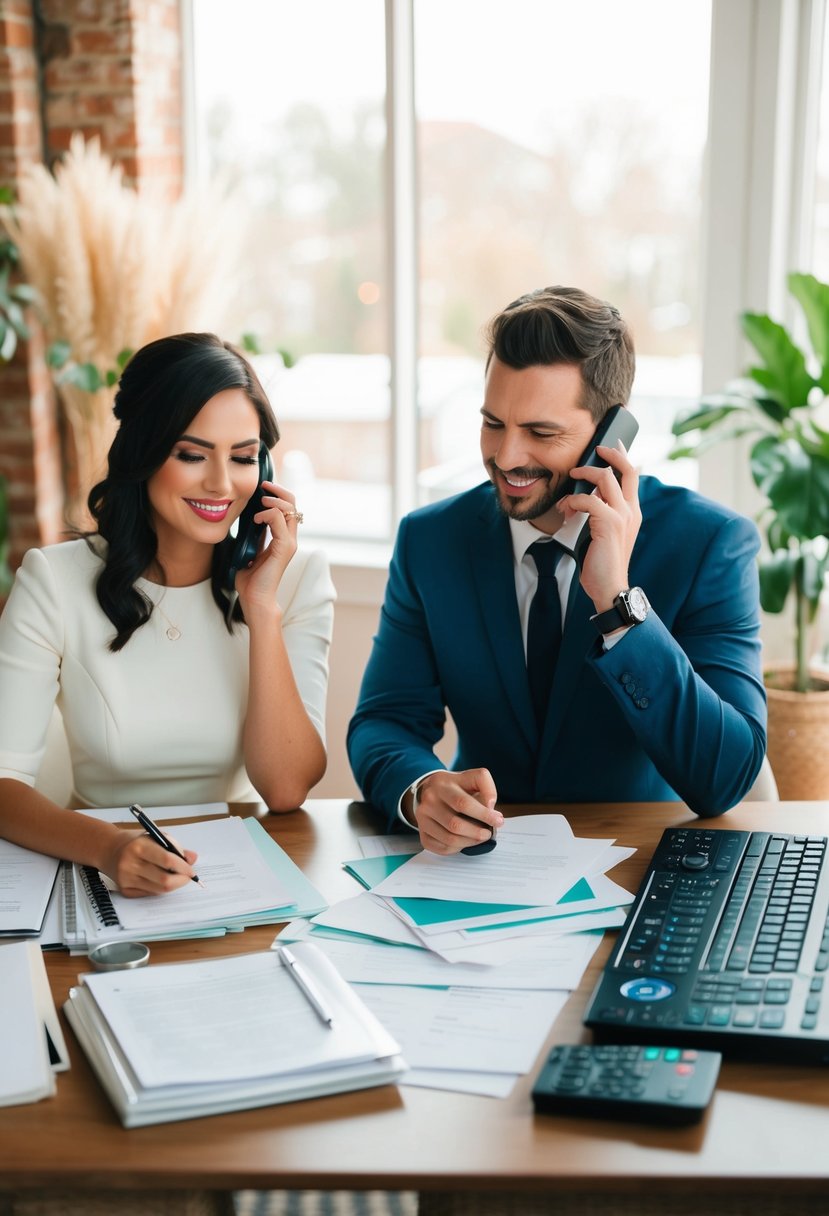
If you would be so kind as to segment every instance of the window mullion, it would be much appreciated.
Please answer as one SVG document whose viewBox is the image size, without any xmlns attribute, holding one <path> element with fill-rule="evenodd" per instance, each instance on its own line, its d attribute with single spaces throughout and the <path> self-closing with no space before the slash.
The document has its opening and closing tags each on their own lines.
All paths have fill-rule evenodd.
<svg viewBox="0 0 829 1216">
<path fill-rule="evenodd" d="M 387 269 L 390 307 L 389 311 L 391 488 L 392 528 L 416 503 L 417 461 L 417 296 L 416 145 L 414 74 L 413 0 L 385 0 L 386 32 L 387 193 Z"/>
</svg>

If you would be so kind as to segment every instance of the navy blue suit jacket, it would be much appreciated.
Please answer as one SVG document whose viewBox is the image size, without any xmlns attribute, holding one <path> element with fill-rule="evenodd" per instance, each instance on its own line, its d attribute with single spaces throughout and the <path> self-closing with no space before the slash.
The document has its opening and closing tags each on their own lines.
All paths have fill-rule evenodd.
<svg viewBox="0 0 829 1216">
<path fill-rule="evenodd" d="M 489 483 L 410 514 L 400 525 L 379 626 L 348 735 L 349 757 L 363 795 L 393 821 L 401 794 L 417 776 L 442 766 L 431 750 L 443 734 L 447 707 L 456 723 L 459 743 L 452 769 L 486 767 L 492 773 L 501 803 L 683 800 L 699 815 L 716 815 L 738 802 L 753 783 L 765 753 L 766 705 L 761 673 L 756 528 L 749 520 L 693 492 L 644 477 L 639 481 L 643 520 L 630 563 L 631 584 L 643 587 L 653 607 L 648 617 L 607 652 L 589 619 L 596 609 L 579 584 L 571 597 L 545 725 L 539 734 L 532 708 L 515 590 L 511 534 Z"/>
</svg>

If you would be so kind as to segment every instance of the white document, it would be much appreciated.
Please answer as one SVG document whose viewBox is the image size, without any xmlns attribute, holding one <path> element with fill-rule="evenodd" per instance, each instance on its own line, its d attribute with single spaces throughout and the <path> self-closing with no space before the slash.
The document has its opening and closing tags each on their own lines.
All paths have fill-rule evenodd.
<svg viewBox="0 0 829 1216">
<path fill-rule="evenodd" d="M 508 1074 L 462 1072 L 448 1069 L 409 1069 L 400 1080 L 399 1084 L 410 1086 L 473 1094 L 481 1096 L 504 1098 L 508 1097 L 518 1079 L 518 1075 Z"/>
<path fill-rule="evenodd" d="M 569 899 L 565 902 L 534 907 L 518 907 L 506 912 L 490 912 L 475 916 L 468 916 L 452 919 L 449 911 L 450 905 L 447 901 L 447 919 L 431 923 L 417 924 L 406 908 L 395 902 L 388 903 L 389 909 L 414 929 L 415 933 L 426 942 L 432 935 L 440 935 L 453 930 L 493 929 L 500 925 L 515 925 L 519 932 L 530 927 L 526 922 L 541 921 L 551 927 L 556 920 L 561 920 L 563 932 L 569 931 L 567 922 L 577 914 L 600 911 L 632 902 L 633 896 L 604 875 L 600 873 L 590 876 L 588 881 L 594 895 L 580 900 Z"/>
<path fill-rule="evenodd" d="M 352 1006 L 346 986 L 340 991 L 330 983 L 331 967 L 310 945 L 297 945 L 295 953 L 332 1010 L 333 1026 L 325 1026 L 277 953 L 266 952 L 179 964 L 158 965 L 126 972 L 87 974 L 82 979 L 142 1088 L 227 1082 L 321 1069 L 335 1064 L 371 1060 L 398 1052 L 397 1043 L 370 1019 L 367 1023 L 356 1000 Z"/>
<path fill-rule="evenodd" d="M 0 1107 L 32 1102 L 55 1094 L 55 1080 L 50 1062 L 42 1010 L 42 988 L 36 969 L 45 971 L 40 949 L 33 941 L 0 945 L 0 991 L 2 995 L 2 1032 L 0 1036 Z"/>
<path fill-rule="evenodd" d="M 187 805 L 183 806 L 143 807 L 144 810 L 154 822 L 159 823 L 189 819 L 202 819 L 210 817 L 230 815 L 227 802 L 216 802 L 214 803 Z M 136 821 L 129 811 L 128 807 L 117 807 L 113 808 L 76 808 L 79 812 L 102 822 L 135 825 Z"/>
<path fill-rule="evenodd" d="M 374 898 L 372 894 L 366 893 L 339 902 L 313 917 L 313 924 L 396 944 L 422 946 L 423 944 L 417 934 L 394 913 L 383 900 Z"/>
<path fill-rule="evenodd" d="M 425 950 L 352 939 L 314 937 L 315 944 L 329 959 L 345 979 L 352 983 L 365 984 L 536 990 L 574 990 L 580 983 L 587 965 L 601 942 L 600 934 L 564 934 L 537 940 L 537 948 L 532 957 L 504 963 L 498 966 L 485 966 L 462 962 L 452 963 Z"/>
<path fill-rule="evenodd" d="M 60 866 L 59 860 L 0 839 L 0 934 L 8 936 L 38 934 L 40 930 Z"/>
<path fill-rule="evenodd" d="M 410 1068 L 446 1069 L 482 1073 L 524 1074 L 532 1068 L 551 1027 L 570 993 L 453 988 L 448 990 L 361 984 L 356 987 L 360 997 L 399 1042 Z"/>
<path fill-rule="evenodd" d="M 534 925 L 508 926 L 480 933 L 457 931 L 443 935 L 426 937 L 422 940 L 433 952 L 450 962 L 469 962 L 496 966 L 505 962 L 534 957 L 540 943 L 563 936 L 586 934 L 600 936 L 600 931 L 622 927 L 626 918 L 626 911 L 622 909 L 610 909 L 606 911 L 585 914 L 567 922 L 567 933 L 563 924 L 553 921 L 541 921 Z"/>
<path fill-rule="evenodd" d="M 573 837 L 569 824 L 562 815 L 540 814 L 508 818 L 498 833 L 497 847 L 486 855 L 472 856 L 458 854 L 446 857 L 424 851 L 411 858 L 373 889 L 375 894 L 391 897 L 417 897 L 435 899 L 480 901 L 517 905 L 551 905 L 558 901 L 589 869 L 613 841 Z"/>
<path fill-rule="evenodd" d="M 230 818 L 183 825 L 175 833 L 175 838 L 184 847 L 196 851 L 199 855 L 195 868 L 204 886 L 191 882 L 173 892 L 137 898 L 128 898 L 116 893 L 111 894 L 111 901 L 121 926 L 127 931 L 140 933 L 144 929 L 166 929 L 242 916 L 292 904 L 291 894 L 279 881 L 264 860 L 240 818 Z"/>
<path fill-rule="evenodd" d="M 414 833 L 408 834 L 360 837 L 358 841 L 363 858 L 379 856 L 398 855 L 413 855 L 422 851 L 418 834 Z"/>
</svg>

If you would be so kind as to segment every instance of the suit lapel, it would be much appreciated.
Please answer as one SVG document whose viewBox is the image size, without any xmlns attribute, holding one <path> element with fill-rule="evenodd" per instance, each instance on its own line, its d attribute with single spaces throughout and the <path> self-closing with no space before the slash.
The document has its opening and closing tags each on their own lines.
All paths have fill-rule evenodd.
<svg viewBox="0 0 829 1216">
<path fill-rule="evenodd" d="M 513 569 L 514 560 L 510 530 L 506 519 L 500 515 L 493 497 L 481 510 L 481 525 L 470 542 L 469 553 L 473 581 L 490 646 L 492 664 L 499 676 L 512 711 L 530 746 L 535 749 L 537 745 L 537 731 L 530 698 Z"/>
</svg>

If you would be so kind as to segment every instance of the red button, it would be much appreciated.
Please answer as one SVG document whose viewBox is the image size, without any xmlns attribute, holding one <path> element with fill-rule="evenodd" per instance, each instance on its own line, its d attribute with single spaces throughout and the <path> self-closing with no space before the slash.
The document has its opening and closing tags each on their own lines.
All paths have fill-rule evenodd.
<svg viewBox="0 0 829 1216">
<path fill-rule="evenodd" d="M 694 1070 L 693 1065 L 689 1064 L 677 1064 L 675 1070 L 678 1075 L 686 1076 L 692 1074 Z"/>
</svg>

